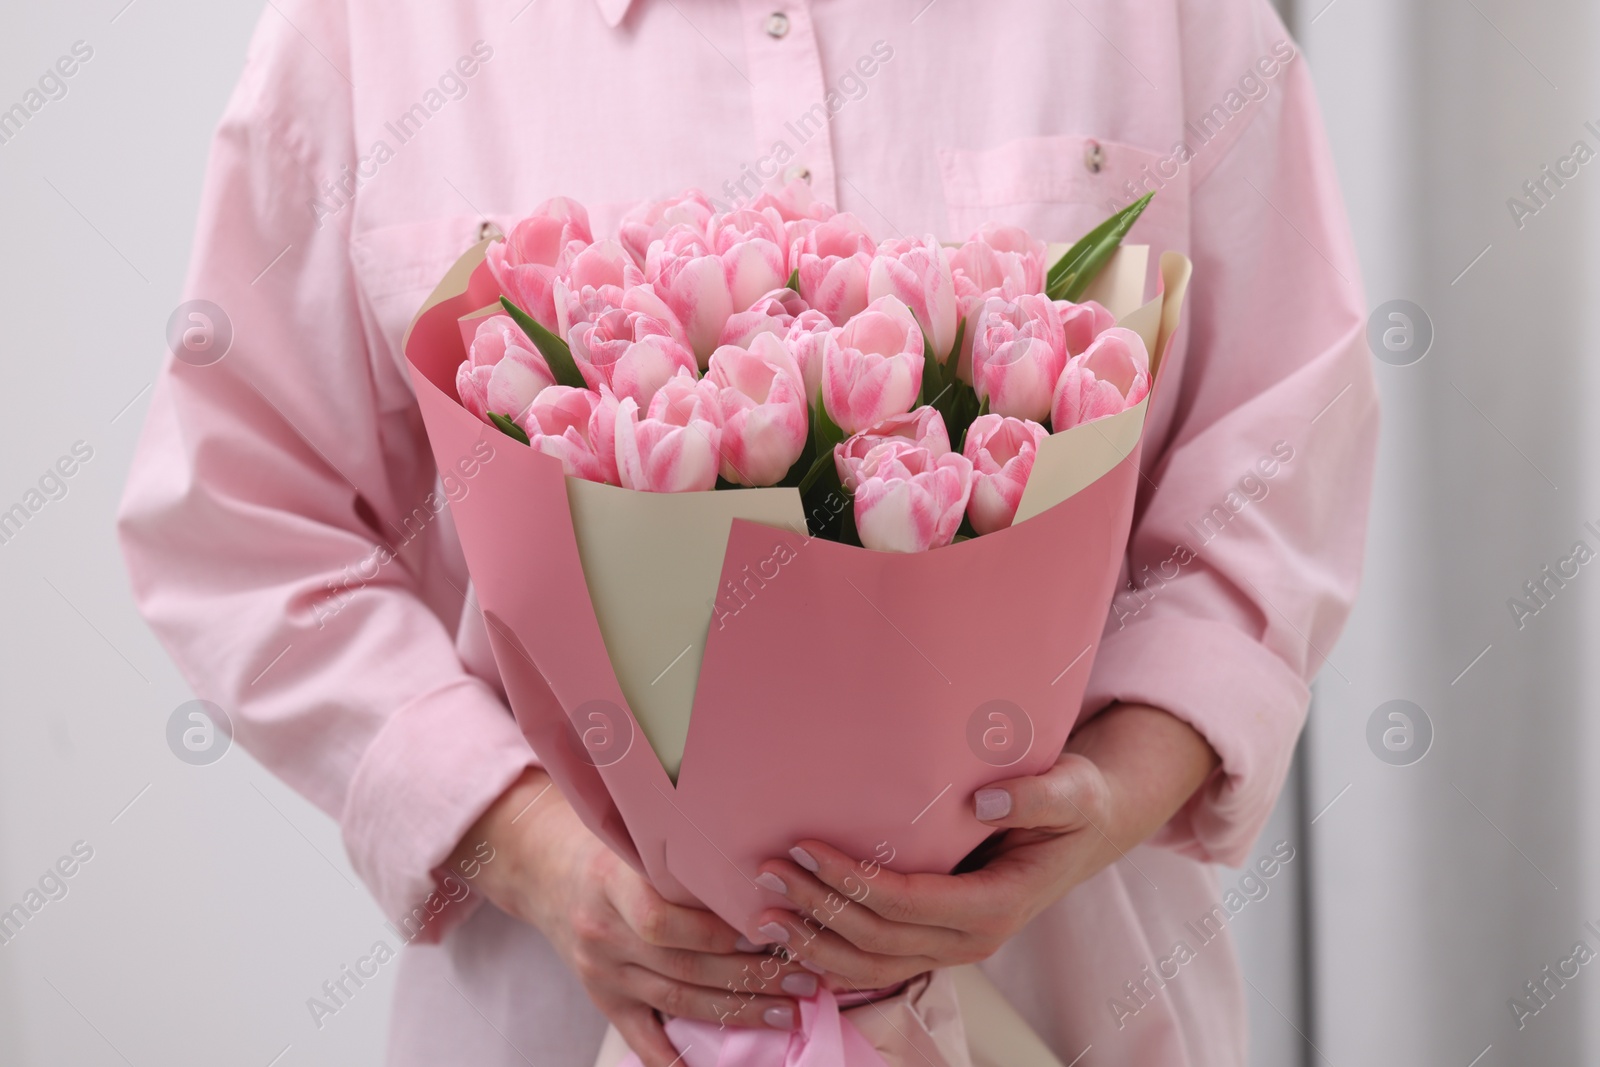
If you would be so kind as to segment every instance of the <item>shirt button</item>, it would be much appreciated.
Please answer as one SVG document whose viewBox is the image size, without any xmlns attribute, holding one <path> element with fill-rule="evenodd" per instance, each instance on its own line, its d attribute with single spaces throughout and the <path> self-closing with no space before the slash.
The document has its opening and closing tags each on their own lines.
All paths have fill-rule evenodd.
<svg viewBox="0 0 1600 1067">
<path fill-rule="evenodd" d="M 785 180 L 790 182 L 798 180 L 810 183 L 812 179 L 812 173 L 810 169 L 803 165 L 798 165 L 788 168 L 784 175 Z"/>
<path fill-rule="evenodd" d="M 1102 147 L 1096 142 L 1090 141 L 1086 147 L 1084 160 L 1086 168 L 1092 173 L 1101 173 L 1105 163 L 1105 153 Z"/>
<path fill-rule="evenodd" d="M 788 33 L 790 26 L 790 20 L 786 14 L 780 11 L 768 16 L 765 23 L 765 30 L 768 35 L 774 38 L 782 38 Z"/>
</svg>

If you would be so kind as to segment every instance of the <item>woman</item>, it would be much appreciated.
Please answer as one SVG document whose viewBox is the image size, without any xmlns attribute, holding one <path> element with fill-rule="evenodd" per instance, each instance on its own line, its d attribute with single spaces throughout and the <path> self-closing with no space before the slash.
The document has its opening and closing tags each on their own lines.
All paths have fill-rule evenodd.
<svg viewBox="0 0 1600 1067">
<path fill-rule="evenodd" d="M 696 186 L 730 205 L 794 181 L 886 234 L 962 239 L 991 219 L 1067 241 L 1148 188 L 1159 192 L 1129 240 L 1191 255 L 1197 278 L 1147 426 L 1144 475 L 1124 577 L 1090 681 L 1083 723 L 1051 773 L 978 791 L 975 813 L 1008 834 L 978 871 L 884 881 L 866 906 L 851 906 L 730 1023 L 787 1029 L 815 983 L 876 988 L 939 965 L 977 960 L 1065 1062 L 1220 1066 L 1245 1062 L 1245 1001 L 1212 863 L 1283 862 L 1294 853 L 1253 846 L 1285 776 L 1314 675 L 1343 623 L 1356 588 L 1377 424 L 1357 270 L 1307 71 L 1265 0 L 984 4 L 977 0 L 582 0 L 399 6 L 357 0 L 282 0 L 268 7 L 214 145 L 189 288 L 228 317 L 233 341 L 224 358 L 172 360 L 158 385 L 120 526 L 140 604 L 198 692 L 232 712 L 240 740 L 264 763 L 340 821 L 353 865 L 406 936 L 388 1062 L 589 1066 L 609 1017 L 651 1067 L 674 1061 L 656 1012 L 718 1020 L 758 938 L 783 940 L 784 925 L 737 932 L 708 915 L 667 904 L 597 842 L 553 789 L 503 704 L 443 497 L 472 489 L 460 480 L 440 492 L 398 344 L 427 291 L 468 244 L 557 193 L 588 203 L 596 232 L 612 232 L 629 204 Z M 824 895 L 851 860 L 817 841 L 766 867 L 800 905 Z"/>
</svg>

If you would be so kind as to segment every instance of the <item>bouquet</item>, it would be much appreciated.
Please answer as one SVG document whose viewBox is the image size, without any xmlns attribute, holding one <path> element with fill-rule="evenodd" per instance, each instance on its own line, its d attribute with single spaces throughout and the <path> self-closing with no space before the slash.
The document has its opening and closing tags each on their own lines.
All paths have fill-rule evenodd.
<svg viewBox="0 0 1600 1067">
<path fill-rule="evenodd" d="M 759 942 L 756 915 L 785 901 L 753 881 L 758 864 L 807 836 L 862 856 L 862 900 L 878 868 L 948 872 L 990 832 L 971 813 L 970 793 L 997 778 L 1040 773 L 1054 762 L 1075 722 L 1123 558 L 1135 494 L 1144 414 L 1191 270 L 1175 252 L 1160 257 L 1158 295 L 1144 302 L 1149 250 L 1120 243 L 1149 197 L 1112 216 L 1070 248 L 1054 247 L 1016 227 L 988 226 L 956 248 L 930 238 L 876 240 L 860 220 L 809 199 L 799 186 L 725 214 L 694 191 L 629 214 L 615 236 L 595 240 L 582 205 L 560 198 L 464 254 L 414 320 L 404 346 L 433 452 L 442 471 L 479 450 L 486 435 L 518 442 L 478 469 L 476 490 L 451 504 L 497 666 L 515 716 L 541 761 L 588 826 L 671 900 L 707 907 Z M 982 1062 L 986 1039 L 1022 1024 L 974 971 L 930 975 L 872 1006 L 843 1012 L 826 989 L 802 1004 L 800 1033 L 764 1035 L 738 1062 L 885 1064 L 915 1058 L 953 1067 Z M 713 1064 L 727 1032 L 675 1019 L 667 1032 Z M 1035 1040 L 1032 1063 L 1054 1062 Z"/>
</svg>

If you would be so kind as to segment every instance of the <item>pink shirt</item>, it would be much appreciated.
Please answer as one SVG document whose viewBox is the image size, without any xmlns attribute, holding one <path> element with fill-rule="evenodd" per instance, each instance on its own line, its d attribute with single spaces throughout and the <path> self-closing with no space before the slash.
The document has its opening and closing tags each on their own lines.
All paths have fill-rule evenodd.
<svg viewBox="0 0 1600 1067">
<path fill-rule="evenodd" d="M 1129 240 L 1189 253 L 1197 265 L 1181 335 L 1152 408 L 1127 574 L 1088 688 L 1092 708 L 1119 698 L 1161 706 L 1196 726 L 1222 756 L 1223 767 L 1155 841 L 1064 897 L 986 966 L 1065 1063 L 1093 1044 L 1093 1065 L 1224 1065 L 1244 1062 L 1245 1002 L 1211 861 L 1237 865 L 1271 853 L 1253 844 L 1283 781 L 1315 673 L 1338 634 L 1357 586 L 1377 419 L 1355 258 L 1307 70 L 1266 1 L 676 0 L 510 0 L 422 4 L 281 0 L 268 6 L 213 148 L 188 291 L 226 310 L 233 347 L 210 367 L 171 360 L 159 382 L 124 504 L 120 530 L 140 605 L 198 693 L 227 708 L 248 750 L 340 822 L 352 862 L 388 914 L 422 932 L 404 952 L 389 1062 L 589 1067 L 604 1023 L 538 933 L 440 881 L 436 869 L 474 819 L 534 757 L 503 704 L 465 599 L 468 579 L 399 352 L 399 338 L 420 302 L 488 220 L 506 228 L 543 198 L 566 193 L 588 204 L 599 234 L 632 202 L 697 186 L 726 201 L 793 177 L 887 235 L 962 239 L 991 218 L 1072 240 L 1142 187 L 1161 190 Z"/>
</svg>

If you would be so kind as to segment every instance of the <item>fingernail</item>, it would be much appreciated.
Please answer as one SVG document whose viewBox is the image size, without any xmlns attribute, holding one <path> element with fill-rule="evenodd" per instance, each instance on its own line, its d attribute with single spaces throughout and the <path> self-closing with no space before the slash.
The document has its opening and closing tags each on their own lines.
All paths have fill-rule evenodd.
<svg viewBox="0 0 1600 1067">
<path fill-rule="evenodd" d="M 741 934 L 736 941 L 735 947 L 738 952 L 755 953 L 764 951 L 763 947 L 755 943 Z"/>
<path fill-rule="evenodd" d="M 755 884 L 774 892 L 786 895 L 788 891 L 786 883 L 778 876 L 771 872 L 763 872 L 754 879 Z"/>
<path fill-rule="evenodd" d="M 1008 792 L 1002 789 L 981 789 L 975 795 L 975 808 L 977 818 L 984 821 L 991 821 L 1003 818 L 1011 812 L 1012 801 Z"/>
<path fill-rule="evenodd" d="M 780 943 L 787 943 L 790 938 L 790 931 L 781 924 L 774 922 L 768 922 L 758 928 L 758 932 L 772 941 Z"/>
<path fill-rule="evenodd" d="M 797 846 L 790 849 L 790 856 L 799 866 L 812 873 L 817 873 L 820 867 L 816 859 L 809 852 Z"/>
<path fill-rule="evenodd" d="M 791 974 L 782 979 L 781 986 L 782 990 L 789 994 L 802 997 L 809 997 L 815 994 L 818 984 L 817 977 L 811 974 Z"/>
<path fill-rule="evenodd" d="M 815 963 L 805 960 L 797 960 L 800 966 L 813 973 L 820 976 L 826 974 L 825 969 Z"/>
<path fill-rule="evenodd" d="M 765 1009 L 762 1018 L 766 1025 L 772 1028 L 783 1030 L 793 1030 L 795 1025 L 793 1008 L 786 1006 L 775 1006 Z"/>
</svg>

